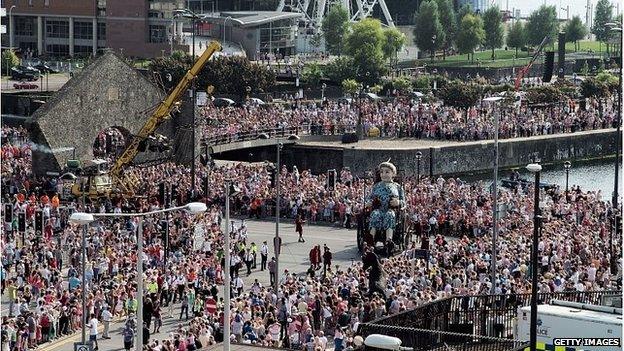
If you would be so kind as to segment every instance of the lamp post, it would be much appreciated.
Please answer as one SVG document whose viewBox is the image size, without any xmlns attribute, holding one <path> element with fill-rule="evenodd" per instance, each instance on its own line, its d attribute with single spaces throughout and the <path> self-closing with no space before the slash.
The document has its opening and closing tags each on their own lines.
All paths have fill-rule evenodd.
<svg viewBox="0 0 624 351">
<path fill-rule="evenodd" d="M 223 46 L 225 45 L 226 37 L 226 24 L 229 19 L 231 21 L 232 18 L 233 17 L 229 16 L 225 18 L 223 24 Z"/>
<path fill-rule="evenodd" d="M 196 167 L 195 163 L 196 155 L 196 147 L 195 142 L 196 138 L 195 127 L 196 91 L 196 79 L 193 79 L 191 83 L 192 114 L 191 133 L 191 139 L 192 143 L 191 152 L 192 159 L 191 166 L 192 197 L 195 197 L 196 191 Z M 192 26 L 192 66 L 194 66 L 196 61 L 195 46 L 195 40 L 196 24 L 200 17 L 195 13 L 187 9 L 176 9 L 174 12 L 174 16 L 182 16 L 190 19 Z"/>
<path fill-rule="evenodd" d="M 275 265 L 275 279 L 274 286 L 276 295 L 279 287 L 279 257 L 281 245 L 281 239 L 279 235 L 280 211 L 280 183 L 281 161 L 281 151 L 283 147 L 283 144 L 278 137 L 276 145 L 276 161 L 277 167 L 275 176 L 276 198 L 275 228 L 274 247 L 274 252 L 276 260 Z M 291 134 L 288 138 L 288 140 L 295 141 L 301 138 L 295 134 Z M 271 137 L 265 133 L 263 133 L 258 136 L 259 139 L 268 139 Z"/>
<path fill-rule="evenodd" d="M 73 222 L 82 226 L 82 236 L 81 240 L 82 244 L 81 257 L 81 297 L 82 301 L 81 338 L 81 344 L 85 346 L 86 340 L 86 327 L 87 321 L 86 298 L 86 281 L 85 277 L 86 257 L 86 235 L 89 224 L 92 220 L 88 220 L 93 216 L 85 213 L 78 213 L 79 215 L 74 216 L 73 214 L 71 217 Z"/>
<path fill-rule="evenodd" d="M 569 181 L 569 172 L 571 167 L 571 163 L 570 161 L 566 161 L 565 163 L 564 161 L 564 167 L 566 174 L 566 181 L 565 190 L 566 202 L 568 199 L 569 186 L 568 188 Z"/>
<path fill-rule="evenodd" d="M 621 111 L 622 76 L 622 66 L 624 62 L 622 56 L 622 46 L 621 42 L 622 30 L 622 23 L 608 23 L 606 24 L 610 29 L 610 31 L 614 32 L 619 33 L 620 39 L 619 69 L 618 100 L 617 110 L 616 129 L 616 156 L 615 160 L 614 185 L 614 189 L 612 201 L 613 208 L 618 209 L 619 166 L 620 150 Z"/>
<path fill-rule="evenodd" d="M 497 252 L 498 220 L 499 215 L 497 191 L 498 183 L 499 152 L 498 134 L 499 130 L 500 107 L 499 103 L 502 97 L 499 96 L 495 97 L 489 97 L 482 100 L 486 102 L 491 102 L 496 105 L 494 116 L 494 167 L 493 174 L 492 197 L 493 223 L 492 244 L 491 267 L 491 293 L 495 295 L 496 287 L 496 276 Z"/>
<path fill-rule="evenodd" d="M 531 305 L 530 328 L 530 351 L 537 351 L 536 342 L 537 344 L 537 313 L 538 273 L 538 238 L 540 221 L 539 196 L 539 191 L 540 173 L 542 169 L 541 165 L 535 163 L 527 165 L 526 169 L 535 174 L 534 205 L 534 226 L 532 242 L 531 257 Z"/>
<path fill-rule="evenodd" d="M 230 265 L 230 234 L 229 230 L 230 204 L 230 190 L 231 180 L 227 179 L 225 183 L 225 226 L 226 228 L 224 232 L 224 258 L 225 262 L 224 273 L 224 329 L 223 335 L 224 351 L 230 351 L 230 296 L 231 288 Z"/>
<path fill-rule="evenodd" d="M 80 212 L 76 212 L 71 215 L 70 221 L 78 224 L 86 226 L 97 218 L 102 217 L 111 217 L 115 218 L 126 217 L 139 217 L 137 240 L 137 327 L 140 328 L 137 332 L 137 351 L 143 351 L 143 335 L 142 331 L 143 325 L 143 260 L 143 217 L 158 214 L 181 210 L 187 210 L 192 214 L 198 214 L 206 211 L 207 207 L 204 203 L 198 203 L 194 202 L 186 205 L 142 213 L 99 213 L 95 214 Z M 84 319 L 86 314 L 82 314 Z M 83 302 L 84 305 L 84 297 Z"/>
<path fill-rule="evenodd" d="M 326 83 L 322 83 L 321 90 L 322 95 L 321 96 L 321 100 L 324 101 L 325 99 L 325 90 L 327 86 Z"/>
<path fill-rule="evenodd" d="M 421 151 L 417 151 L 416 153 L 417 169 L 417 184 L 419 184 L 420 178 L 420 165 L 422 157 L 422 153 Z"/>
<path fill-rule="evenodd" d="M 9 29 L 10 33 L 9 38 L 9 49 L 12 50 L 13 50 L 14 42 L 14 32 L 13 25 L 12 10 L 17 7 L 16 5 L 12 5 L 9 10 Z"/>
</svg>

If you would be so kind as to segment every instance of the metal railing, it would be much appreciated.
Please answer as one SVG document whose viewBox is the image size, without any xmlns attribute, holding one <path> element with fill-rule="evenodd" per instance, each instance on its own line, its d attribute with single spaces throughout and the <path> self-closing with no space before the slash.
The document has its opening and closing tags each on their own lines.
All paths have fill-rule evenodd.
<svg viewBox="0 0 624 351">
<path fill-rule="evenodd" d="M 328 127 L 323 125 L 309 124 L 292 127 L 278 127 L 258 129 L 251 131 L 239 132 L 230 134 L 216 135 L 209 137 L 204 137 L 201 142 L 208 145 L 219 145 L 237 142 L 256 140 L 260 138 L 263 133 L 271 139 L 278 138 L 286 138 L 292 135 L 296 135 L 300 136 L 305 135 L 341 135 L 348 131 L 356 129 L 351 125 L 333 125 Z"/>
<path fill-rule="evenodd" d="M 403 347 L 410 347 L 414 350 L 466 351 L 488 351 L 521 350 L 528 346 L 527 342 L 517 340 L 500 338 L 471 335 L 461 333 L 432 330 L 388 325 L 380 325 L 365 323 L 359 326 L 358 331 L 364 338 L 371 334 L 379 334 L 401 338 Z M 367 346 L 366 350 L 377 350 Z"/>
<path fill-rule="evenodd" d="M 529 306 L 531 301 L 531 294 L 509 294 L 507 295 L 484 295 L 454 296 L 430 302 L 411 310 L 378 319 L 367 323 L 366 335 L 376 333 L 385 333 L 387 326 L 398 326 L 415 331 L 411 334 L 407 333 L 398 333 L 395 335 L 403 340 L 404 345 L 412 344 L 424 337 L 420 330 L 441 332 L 460 333 L 466 338 L 470 337 L 493 338 L 513 338 L 515 324 L 519 307 Z M 552 299 L 591 304 L 600 304 L 602 297 L 606 295 L 621 295 L 622 291 L 588 291 L 584 292 L 570 291 L 571 292 L 538 293 L 538 304 L 549 303 Z"/>
</svg>

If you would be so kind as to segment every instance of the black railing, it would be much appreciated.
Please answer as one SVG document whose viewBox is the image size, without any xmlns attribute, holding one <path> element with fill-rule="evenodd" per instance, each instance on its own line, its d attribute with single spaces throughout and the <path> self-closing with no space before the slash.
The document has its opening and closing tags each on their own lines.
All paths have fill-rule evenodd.
<svg viewBox="0 0 624 351">
<path fill-rule="evenodd" d="M 216 135 L 209 137 L 205 137 L 202 139 L 202 143 L 210 145 L 218 145 L 259 139 L 263 134 L 270 139 L 279 138 L 287 138 L 292 135 L 296 135 L 300 136 L 305 135 L 341 135 L 348 131 L 354 130 L 356 127 L 349 125 L 335 125 L 329 126 L 309 124 L 293 127 L 280 127 L 258 129 L 251 131 L 239 132 L 230 134 Z"/>
<path fill-rule="evenodd" d="M 423 350 L 432 350 L 457 351 L 462 350 L 469 351 L 502 351 L 521 350 L 529 344 L 527 342 L 509 339 L 471 335 L 461 333 L 404 327 L 385 325 L 378 325 L 365 323 L 360 326 L 358 332 L 364 337 L 373 334 L 380 334 L 400 338 L 402 342 L 401 346 L 406 347 L 411 347 L 414 351 Z M 377 349 L 366 347 L 367 351 Z"/>
<path fill-rule="evenodd" d="M 459 333 L 466 338 L 497 338 L 513 338 L 515 323 L 519 307 L 529 306 L 531 301 L 531 294 L 509 294 L 507 295 L 488 295 L 454 296 L 430 302 L 412 310 L 381 318 L 366 324 L 366 329 L 361 329 L 363 337 L 370 334 L 384 334 L 388 326 L 394 326 L 409 329 L 411 334 L 397 331 L 396 336 L 402 339 L 405 346 L 422 341 L 423 336 L 421 331 Z M 538 293 L 538 304 L 549 303 L 552 299 L 591 304 L 600 304 L 603 296 L 614 295 L 621 295 L 622 291 L 595 291 L 579 292 L 574 291 L 570 292 Z M 439 340 L 434 338 L 431 345 Z"/>
</svg>

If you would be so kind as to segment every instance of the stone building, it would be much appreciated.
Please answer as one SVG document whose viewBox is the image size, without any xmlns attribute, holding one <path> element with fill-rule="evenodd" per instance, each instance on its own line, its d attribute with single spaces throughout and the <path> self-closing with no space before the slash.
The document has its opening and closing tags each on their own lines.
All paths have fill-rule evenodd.
<svg viewBox="0 0 624 351">
<path fill-rule="evenodd" d="M 123 133 L 126 139 L 138 131 L 145 122 L 153 109 L 164 97 L 164 92 L 148 78 L 133 68 L 115 53 L 108 51 L 71 79 L 58 92 L 32 115 L 31 131 L 34 144 L 33 149 L 33 173 L 40 175 L 50 172 L 59 172 L 75 152 L 75 158 L 85 161 L 93 158 L 93 145 L 98 133 L 111 127 L 115 127 Z M 169 136 L 173 134 L 172 123 L 164 123 L 157 132 Z"/>
</svg>

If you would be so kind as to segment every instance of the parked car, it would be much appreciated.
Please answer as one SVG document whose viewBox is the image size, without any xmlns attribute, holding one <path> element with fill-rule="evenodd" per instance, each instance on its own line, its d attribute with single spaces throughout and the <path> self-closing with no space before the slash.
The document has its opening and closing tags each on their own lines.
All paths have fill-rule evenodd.
<svg viewBox="0 0 624 351">
<path fill-rule="evenodd" d="M 38 85 L 33 83 L 23 82 L 19 82 L 21 83 L 14 83 L 13 85 L 14 89 L 19 89 L 17 90 L 26 89 L 37 89 L 38 87 Z"/>
<path fill-rule="evenodd" d="M 53 68 L 52 68 L 45 63 L 41 63 L 39 64 L 34 66 L 34 68 L 38 70 L 42 73 L 59 73 L 59 71 Z"/>
<path fill-rule="evenodd" d="M 11 79 L 16 80 L 23 80 L 34 81 L 39 79 L 39 71 L 33 68 L 29 67 L 20 66 L 16 66 L 11 69 Z"/>
</svg>

